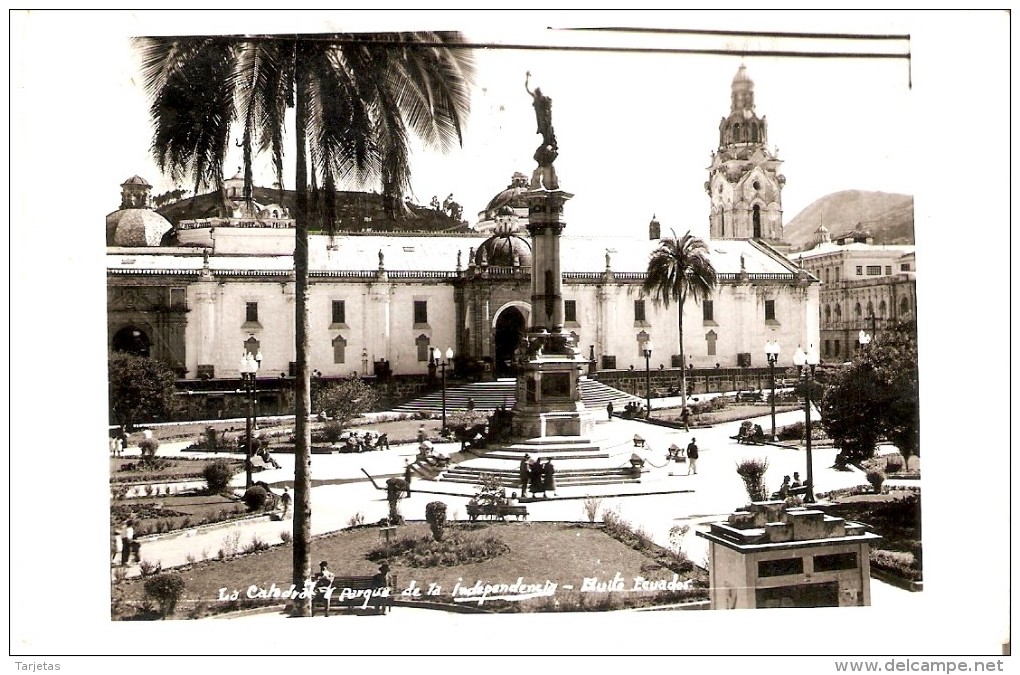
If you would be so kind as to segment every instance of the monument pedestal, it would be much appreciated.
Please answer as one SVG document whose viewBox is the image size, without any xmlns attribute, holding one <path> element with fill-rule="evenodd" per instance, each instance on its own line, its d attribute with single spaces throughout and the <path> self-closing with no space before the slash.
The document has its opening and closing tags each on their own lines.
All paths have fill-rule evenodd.
<svg viewBox="0 0 1020 675">
<path fill-rule="evenodd" d="M 581 375 L 586 372 L 587 362 L 578 350 L 570 344 L 570 336 L 566 334 L 541 332 L 530 334 L 522 346 L 523 353 L 519 353 L 520 372 L 517 381 L 517 389 L 512 432 L 517 439 L 538 439 L 550 437 L 591 437 L 594 432 L 596 417 L 595 413 L 586 409 L 580 395 L 579 382 Z"/>
</svg>

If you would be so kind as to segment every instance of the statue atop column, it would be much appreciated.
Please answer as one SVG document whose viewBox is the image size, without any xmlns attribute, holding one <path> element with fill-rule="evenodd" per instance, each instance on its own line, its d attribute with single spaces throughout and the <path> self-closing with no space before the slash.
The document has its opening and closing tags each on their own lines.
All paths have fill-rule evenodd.
<svg viewBox="0 0 1020 675">
<path fill-rule="evenodd" d="M 535 110 L 537 125 L 537 133 L 542 134 L 542 145 L 535 151 L 535 158 L 541 167 L 551 166 L 557 155 L 558 147 L 552 123 L 552 102 L 551 98 L 543 94 L 541 88 L 537 87 L 532 91 L 529 85 L 531 71 L 527 71 L 525 84 L 526 90 L 532 97 Z"/>
</svg>

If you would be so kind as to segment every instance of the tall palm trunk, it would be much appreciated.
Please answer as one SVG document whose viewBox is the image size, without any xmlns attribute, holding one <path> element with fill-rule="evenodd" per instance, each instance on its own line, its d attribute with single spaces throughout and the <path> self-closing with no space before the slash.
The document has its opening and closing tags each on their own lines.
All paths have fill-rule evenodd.
<svg viewBox="0 0 1020 675">
<path fill-rule="evenodd" d="M 309 335 L 308 330 L 309 253 L 308 248 L 309 216 L 307 185 L 307 145 L 306 141 L 307 109 L 307 81 L 301 67 L 300 47 L 296 55 L 295 81 L 296 89 L 296 154 L 295 187 L 296 194 L 294 263 L 295 269 L 295 334 L 297 371 L 295 382 L 295 465 L 293 544 L 293 584 L 300 589 L 310 576 L 311 501 L 310 460 L 311 434 L 309 424 L 310 402 L 310 375 L 308 367 Z M 311 616 L 311 598 L 300 598 L 295 601 L 294 613 L 300 616 Z"/>
<path fill-rule="evenodd" d="M 685 431 L 689 431 L 689 415 L 687 411 L 687 372 L 684 345 L 684 331 L 683 327 L 684 301 L 682 298 L 679 304 L 678 311 L 679 315 L 678 322 L 680 349 L 681 386 L 682 406 L 681 418 L 684 424 Z"/>
</svg>

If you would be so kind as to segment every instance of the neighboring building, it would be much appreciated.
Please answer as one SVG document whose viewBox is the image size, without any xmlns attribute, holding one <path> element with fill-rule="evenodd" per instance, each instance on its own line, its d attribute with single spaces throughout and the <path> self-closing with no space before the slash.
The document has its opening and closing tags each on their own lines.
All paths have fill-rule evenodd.
<svg viewBox="0 0 1020 675">
<path fill-rule="evenodd" d="M 789 346 L 814 342 L 818 336 L 818 281 L 782 254 L 781 194 L 783 178 L 775 173 L 779 161 L 765 149 L 764 118 L 748 137 L 726 122 L 710 174 L 710 185 L 726 185 L 721 203 L 713 193 L 710 220 L 723 213 L 735 225 L 708 240 L 711 259 L 719 275 L 719 286 L 708 303 L 687 302 L 684 315 L 685 365 L 679 362 L 677 309 L 659 306 L 641 291 L 650 252 L 657 246 L 661 227 L 653 217 L 647 236 L 575 237 L 568 217 L 561 246 L 565 327 L 600 370 L 644 369 L 643 345 L 653 341 L 653 367 L 698 369 L 766 367 L 763 345 L 773 338 Z M 473 233 L 352 233 L 310 236 L 310 368 L 327 377 L 380 374 L 417 375 L 427 374 L 430 347 L 454 348 L 458 366 L 500 376 L 513 374 L 512 356 L 530 319 L 531 244 L 526 230 L 527 208 L 519 198 L 528 183 L 523 174 L 514 174 L 509 185 L 491 200 Z M 150 353 L 170 363 L 184 379 L 236 380 L 243 351 L 263 352 L 262 374 L 288 376 L 294 360 L 294 222 L 282 198 L 269 205 L 243 201 L 237 177 L 226 182 L 221 215 L 177 219 L 171 237 L 126 244 L 108 240 L 109 348 L 133 351 L 132 344 L 145 343 Z M 742 67 L 733 83 L 734 114 L 753 121 L 753 86 Z M 746 157 L 750 162 L 733 163 L 723 157 Z M 136 198 L 148 203 L 146 188 Z"/>
<path fill-rule="evenodd" d="M 862 330 L 873 337 L 896 322 L 917 320 L 915 245 L 874 245 L 868 232 L 858 227 L 834 243 L 829 240 L 828 229 L 823 225 L 818 228 L 818 243 L 812 248 L 797 254 L 796 261 L 821 282 L 819 301 L 820 355 L 823 359 L 839 361 L 850 358 L 859 345 L 859 335 Z"/>
</svg>

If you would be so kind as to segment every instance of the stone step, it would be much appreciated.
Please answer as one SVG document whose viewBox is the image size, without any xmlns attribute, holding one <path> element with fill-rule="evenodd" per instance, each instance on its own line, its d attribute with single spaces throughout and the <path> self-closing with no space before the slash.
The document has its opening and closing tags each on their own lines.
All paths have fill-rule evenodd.
<svg viewBox="0 0 1020 675">
<path fill-rule="evenodd" d="M 469 397 L 473 400 L 476 409 L 489 410 L 504 406 L 511 409 L 516 403 L 516 380 L 509 378 L 490 382 L 470 383 L 446 387 L 446 406 L 448 414 L 466 410 Z M 602 410 L 611 400 L 617 409 L 622 410 L 628 401 L 639 402 L 644 400 L 583 376 L 580 387 L 581 398 L 588 408 Z M 437 391 L 398 406 L 396 410 L 404 412 L 430 411 L 439 412 L 442 408 L 442 391 Z"/>
</svg>

